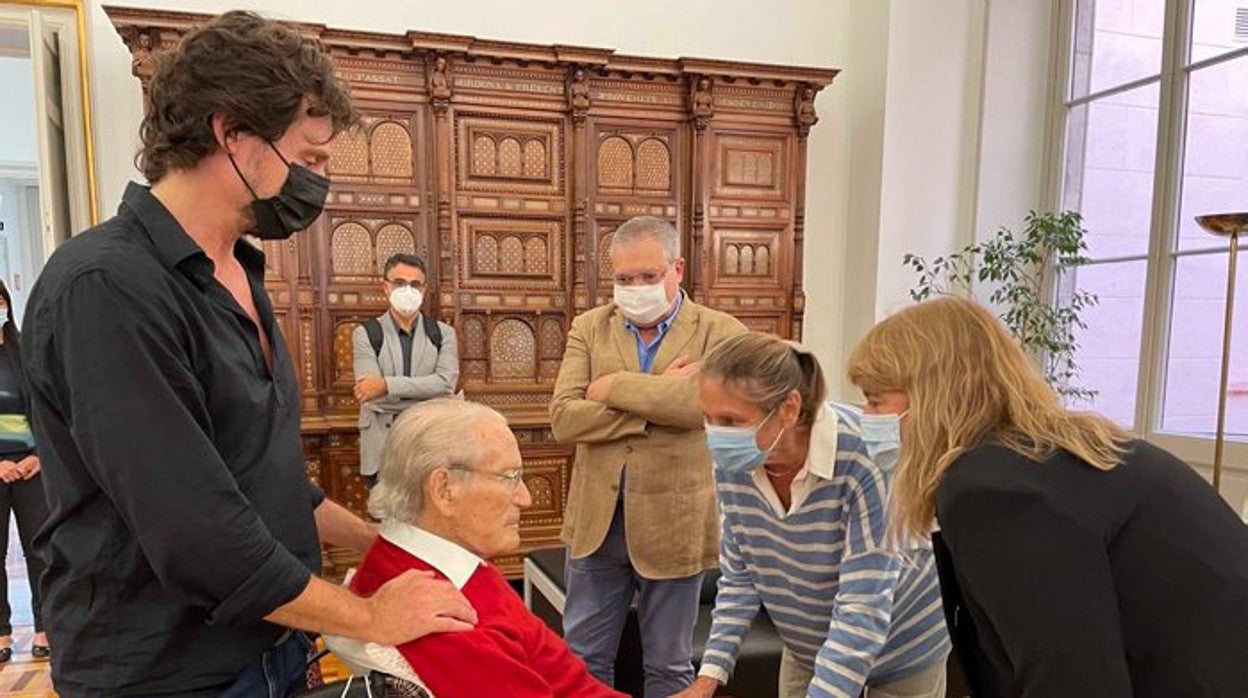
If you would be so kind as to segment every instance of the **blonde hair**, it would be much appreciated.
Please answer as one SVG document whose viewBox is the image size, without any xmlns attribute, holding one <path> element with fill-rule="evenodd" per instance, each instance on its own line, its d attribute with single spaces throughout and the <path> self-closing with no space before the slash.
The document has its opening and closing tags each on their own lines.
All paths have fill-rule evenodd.
<svg viewBox="0 0 1248 698">
<path fill-rule="evenodd" d="M 704 358 L 700 378 L 720 381 L 747 401 L 768 412 L 777 408 L 792 390 L 798 391 L 802 402 L 798 420 L 799 425 L 812 425 L 826 396 L 826 386 L 821 367 L 812 353 L 800 345 L 766 334 L 752 331 L 723 340 Z"/>
<path fill-rule="evenodd" d="M 903 447 L 891 484 L 892 515 L 890 525 L 894 537 L 908 533 L 926 536 L 934 519 L 936 492 L 945 472 L 960 455 L 986 441 L 993 441 L 1038 463 L 1060 448 L 1098 469 L 1110 470 L 1120 463 L 1128 433 L 1101 415 L 1067 410 L 1037 368 L 1003 324 L 984 307 L 966 299 L 948 296 L 929 300 L 896 313 L 874 326 L 854 349 L 847 365 L 849 379 L 864 392 L 905 392 L 909 399 L 909 417 L 903 422 Z"/>
</svg>

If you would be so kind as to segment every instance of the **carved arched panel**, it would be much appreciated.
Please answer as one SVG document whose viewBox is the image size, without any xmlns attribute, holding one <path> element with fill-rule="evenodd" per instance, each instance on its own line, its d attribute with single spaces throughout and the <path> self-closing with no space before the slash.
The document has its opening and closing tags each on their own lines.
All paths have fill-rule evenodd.
<svg viewBox="0 0 1248 698">
<path fill-rule="evenodd" d="M 475 240 L 476 248 L 474 257 L 475 271 L 479 273 L 497 273 L 499 269 L 499 252 L 497 239 L 490 235 L 480 235 Z"/>
<path fill-rule="evenodd" d="M 715 170 L 716 170 L 715 196 L 738 198 L 778 200 L 786 196 L 787 160 L 785 154 L 788 148 L 788 140 L 783 137 L 732 135 L 725 135 L 717 138 Z"/>
<path fill-rule="evenodd" d="M 331 267 L 336 275 L 345 276 L 354 276 L 371 275 L 374 269 L 372 240 L 368 230 L 361 224 L 353 222 L 344 222 L 334 229 L 331 236 Z"/>
<path fill-rule="evenodd" d="M 461 359 L 461 374 L 466 381 L 471 381 L 482 382 L 487 380 L 488 376 L 488 363 L 484 360 L 475 360 Z"/>
<path fill-rule="evenodd" d="M 524 272 L 531 274 L 547 274 L 549 263 L 547 241 L 541 237 L 533 236 L 527 239 L 524 244 Z"/>
<path fill-rule="evenodd" d="M 760 275 L 770 275 L 770 254 L 768 246 L 759 246 L 756 251 L 754 262 L 754 273 Z"/>
<path fill-rule="evenodd" d="M 493 139 L 484 135 L 478 135 L 473 143 L 472 171 L 473 175 L 494 175 L 497 170 L 497 148 Z"/>
<path fill-rule="evenodd" d="M 510 177 L 519 177 L 523 175 L 521 148 L 519 141 L 511 136 L 500 140 L 498 151 L 498 175 Z"/>
<path fill-rule="evenodd" d="M 509 236 L 503 238 L 500 245 L 499 260 L 499 268 L 502 273 L 511 274 L 519 274 L 525 271 L 523 244 L 518 236 Z"/>
<path fill-rule="evenodd" d="M 488 192 L 495 195 L 516 196 L 557 197 L 564 193 L 564 168 L 559 165 L 568 155 L 562 147 L 565 125 L 561 119 L 544 119 L 512 118 L 497 114 L 492 118 L 482 116 L 475 112 L 458 115 L 455 121 L 455 184 L 458 191 Z M 525 201 L 481 197 L 462 201 L 457 205 L 492 211 L 524 209 L 531 211 L 556 212 L 555 201 L 530 199 Z"/>
<path fill-rule="evenodd" d="M 537 366 L 534 335 L 531 327 L 524 321 L 512 318 L 500 321 L 494 328 L 489 342 L 491 378 L 503 381 L 531 381 L 537 378 Z"/>
<path fill-rule="evenodd" d="M 777 255 L 782 254 L 783 232 L 780 227 L 769 230 L 756 228 L 736 230 L 730 229 L 716 229 L 713 236 L 716 240 L 717 257 L 715 264 L 716 283 L 739 287 L 749 287 L 755 289 L 779 289 L 782 279 Z M 759 306 L 757 301 L 744 303 L 738 299 L 736 307 Z M 747 293 L 743 290 L 737 293 Z"/>
<path fill-rule="evenodd" d="M 461 329 L 463 340 L 463 355 L 477 358 L 486 357 L 486 336 L 484 320 L 479 317 L 471 316 L 463 319 Z"/>
<path fill-rule="evenodd" d="M 555 502 L 554 490 L 548 477 L 538 476 L 531 476 L 524 479 L 525 485 L 529 491 L 532 502 L 531 506 L 540 509 L 552 509 Z"/>
<path fill-rule="evenodd" d="M 378 177 L 401 179 L 410 179 L 413 175 L 413 158 L 411 137 L 407 129 L 402 125 L 393 121 L 386 121 L 377 125 L 372 131 L 370 147 L 373 174 Z"/>
<path fill-rule="evenodd" d="M 775 179 L 774 172 L 773 155 L 770 153 L 764 153 L 759 155 L 758 160 L 758 171 L 756 177 L 756 183 L 760 185 L 771 185 Z"/>
<path fill-rule="evenodd" d="M 524 144 L 524 170 L 523 174 L 527 177 L 538 177 L 543 178 L 547 176 L 547 155 L 545 146 L 540 139 L 531 139 Z"/>
<path fill-rule="evenodd" d="M 614 231 L 612 230 L 602 235 L 599 240 L 598 251 L 598 266 L 600 283 L 612 284 L 613 270 L 613 266 L 610 253 L 610 248 L 612 237 Z"/>
<path fill-rule="evenodd" d="M 560 359 L 563 355 L 565 333 L 559 320 L 555 318 L 544 318 L 541 323 L 541 354 L 544 359 Z"/>
<path fill-rule="evenodd" d="M 641 142 L 637 147 L 636 168 L 636 188 L 641 189 L 666 192 L 670 190 L 671 164 L 670 152 L 666 144 L 656 138 L 650 138 Z"/>
<path fill-rule="evenodd" d="M 350 384 L 354 382 L 353 365 L 353 346 L 352 333 L 359 323 L 351 322 L 344 322 L 335 326 L 333 333 L 332 350 L 333 382 L 337 384 Z"/>
<path fill-rule="evenodd" d="M 633 154 L 630 144 L 623 137 L 613 136 L 603 140 L 599 147 L 598 158 L 598 185 L 603 188 L 631 189 L 633 185 L 633 175 L 634 167 Z"/>
<path fill-rule="evenodd" d="M 744 153 L 741 157 L 741 181 L 748 184 L 758 184 L 759 176 L 759 165 L 757 153 Z"/>
<path fill-rule="evenodd" d="M 416 248 L 414 235 L 408 227 L 398 223 L 388 223 L 377 232 L 376 247 L 376 254 L 377 274 L 382 274 L 385 263 L 395 254 L 416 254 Z"/>
<path fill-rule="evenodd" d="M 459 334 L 461 339 L 460 354 L 461 375 L 465 381 L 480 382 L 484 381 L 488 378 L 487 345 L 485 320 L 479 316 L 471 315 L 460 318 Z"/>
<path fill-rule="evenodd" d="M 353 128 L 342 132 L 333 141 L 330 148 L 331 152 L 327 170 L 331 175 L 364 176 L 368 175 L 369 165 L 368 140 L 367 135 L 363 128 Z"/>
</svg>

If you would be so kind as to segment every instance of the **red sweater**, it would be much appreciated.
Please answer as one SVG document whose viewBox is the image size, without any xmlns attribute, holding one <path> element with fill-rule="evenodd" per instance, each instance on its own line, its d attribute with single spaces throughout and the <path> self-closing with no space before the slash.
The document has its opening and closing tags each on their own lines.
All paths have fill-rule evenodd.
<svg viewBox="0 0 1248 698">
<path fill-rule="evenodd" d="M 574 698 L 626 696 L 600 683 L 588 671 L 583 661 L 572 654 L 560 637 L 534 616 L 496 568 L 487 564 L 479 567 L 461 591 L 476 610 L 480 621 L 472 631 L 433 634 L 402 645 L 398 649 L 436 698 L 481 698 L 485 696 L 507 696 L 511 698 Z M 389 580 L 410 569 L 433 571 L 440 580 L 447 578 L 431 566 L 380 536 L 366 555 L 349 587 L 365 597 Z"/>
</svg>

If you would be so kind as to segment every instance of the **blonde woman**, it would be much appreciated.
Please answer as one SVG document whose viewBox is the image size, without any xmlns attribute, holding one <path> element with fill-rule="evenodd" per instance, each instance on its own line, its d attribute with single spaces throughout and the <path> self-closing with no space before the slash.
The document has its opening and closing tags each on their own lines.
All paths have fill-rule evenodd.
<svg viewBox="0 0 1248 698">
<path fill-rule="evenodd" d="M 900 459 L 892 482 L 893 533 L 925 535 L 938 522 L 941 583 L 956 645 L 976 698 L 1025 696 L 1075 698 L 1248 697 L 1248 530 L 1229 507 L 1190 467 L 1165 451 L 1134 438 L 1100 415 L 1067 410 L 1002 324 L 986 309 L 971 301 L 946 296 L 908 308 L 877 324 L 855 348 L 848 365 L 849 377 L 872 400 L 902 413 Z"/>
<path fill-rule="evenodd" d="M 815 357 L 801 348 L 766 334 L 751 332 L 722 341 L 706 358 L 700 372 L 700 397 L 712 459 L 721 521 L 720 565 L 722 574 L 699 678 L 681 697 L 711 696 L 730 677 L 743 637 L 761 606 L 766 609 L 784 644 L 779 681 L 781 698 L 866 695 L 870 698 L 943 698 L 949 642 L 941 613 L 936 574 L 930 551 L 910 551 L 910 561 L 885 546 L 886 476 L 870 455 L 876 446 L 863 440 L 858 412 L 837 405 L 826 406 L 824 377 Z"/>
</svg>

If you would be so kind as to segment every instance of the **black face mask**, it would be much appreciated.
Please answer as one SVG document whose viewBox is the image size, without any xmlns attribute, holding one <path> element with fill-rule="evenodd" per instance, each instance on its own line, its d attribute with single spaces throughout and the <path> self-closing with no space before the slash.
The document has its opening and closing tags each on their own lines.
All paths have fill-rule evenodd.
<svg viewBox="0 0 1248 698">
<path fill-rule="evenodd" d="M 296 232 L 307 229 L 322 212 L 329 190 L 330 180 L 302 166 L 289 163 L 273 144 L 269 145 L 288 168 L 288 175 L 279 193 L 272 198 L 260 199 L 235 163 L 233 156 L 229 155 L 230 162 L 254 199 L 251 205 L 256 221 L 254 233 L 258 238 L 265 240 L 285 240 Z"/>
</svg>

